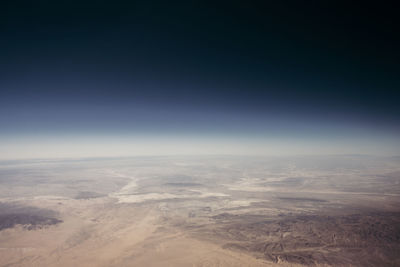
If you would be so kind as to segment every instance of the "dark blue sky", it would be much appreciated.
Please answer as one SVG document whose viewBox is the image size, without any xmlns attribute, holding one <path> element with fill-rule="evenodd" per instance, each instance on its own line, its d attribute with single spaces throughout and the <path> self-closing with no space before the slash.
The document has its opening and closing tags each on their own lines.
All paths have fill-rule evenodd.
<svg viewBox="0 0 400 267">
<path fill-rule="evenodd" d="M 37 145 L 47 138 L 105 138 L 109 140 L 133 140 L 138 136 L 153 136 L 163 141 L 181 137 L 211 140 L 213 145 L 222 140 L 231 140 L 230 145 L 237 144 L 244 145 L 250 140 L 267 144 L 304 143 L 307 151 L 318 149 L 326 153 L 339 143 L 348 148 L 332 152 L 395 153 L 399 146 L 399 50 L 400 41 L 395 26 L 399 22 L 394 7 L 378 3 L 348 4 L 341 5 L 336 1 L 310 1 L 303 3 L 296 1 L 238 1 L 220 2 L 188 1 L 177 3 L 146 1 L 113 2 L 105 1 L 17 1 L 2 4 L 0 18 L 0 141 L 8 147 L 2 158 L 10 157 L 13 144 L 31 143 Z M 364 141 L 351 147 L 358 140 Z"/>
</svg>

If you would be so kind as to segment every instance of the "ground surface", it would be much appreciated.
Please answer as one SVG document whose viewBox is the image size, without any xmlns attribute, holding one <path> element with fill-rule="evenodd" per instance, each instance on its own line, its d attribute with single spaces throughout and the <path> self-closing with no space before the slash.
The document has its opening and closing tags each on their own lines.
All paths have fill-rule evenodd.
<svg viewBox="0 0 400 267">
<path fill-rule="evenodd" d="M 248 266 L 295 266 L 308 265 L 331 266 L 400 266 L 400 159 L 359 156 L 327 156 L 322 157 L 261 158 L 217 157 L 148 157 L 144 158 L 38 161 L 5 161 L 0 163 L 0 266 Z"/>
</svg>

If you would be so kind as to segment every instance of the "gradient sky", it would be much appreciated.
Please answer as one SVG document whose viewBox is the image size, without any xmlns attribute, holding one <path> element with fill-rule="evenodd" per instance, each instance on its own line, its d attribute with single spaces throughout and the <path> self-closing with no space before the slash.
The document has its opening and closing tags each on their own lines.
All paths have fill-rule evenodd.
<svg viewBox="0 0 400 267">
<path fill-rule="evenodd" d="M 399 23 L 395 7 L 378 3 L 347 4 L 341 5 L 336 1 L 233 1 L 222 2 L 186 1 L 172 3 L 151 1 L 11 1 L 0 6 L 0 158 L 117 156 L 167 154 L 324 154 L 351 153 L 397 155 L 400 148 L 399 66 L 400 58 L 400 42 L 395 25 Z"/>
</svg>

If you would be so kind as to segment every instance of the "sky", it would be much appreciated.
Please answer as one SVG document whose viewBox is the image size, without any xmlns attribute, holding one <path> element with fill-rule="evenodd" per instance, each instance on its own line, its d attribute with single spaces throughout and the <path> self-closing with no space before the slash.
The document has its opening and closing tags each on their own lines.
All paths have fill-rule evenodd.
<svg viewBox="0 0 400 267">
<path fill-rule="evenodd" d="M 395 25 L 399 23 L 395 8 L 385 3 L 342 4 L 336 1 L 212 1 L 78 1 L 9 1 L 0 5 L 0 159 L 71 157 L 197 154 L 280 155 L 295 154 L 360 154 L 399 155 L 400 143 L 399 71 L 400 53 L 400 39 Z"/>
</svg>

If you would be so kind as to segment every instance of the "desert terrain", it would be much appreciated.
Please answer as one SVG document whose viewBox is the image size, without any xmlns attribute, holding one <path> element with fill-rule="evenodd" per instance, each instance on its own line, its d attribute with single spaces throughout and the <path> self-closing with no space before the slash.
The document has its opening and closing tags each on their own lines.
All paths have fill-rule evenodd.
<svg viewBox="0 0 400 267">
<path fill-rule="evenodd" d="M 340 156 L 262 157 L 205 156 L 201 157 L 145 157 L 123 158 L 7 161 L 0 162 L 0 266 L 232 266 L 400 266 L 400 158 L 351 155 Z"/>
</svg>

